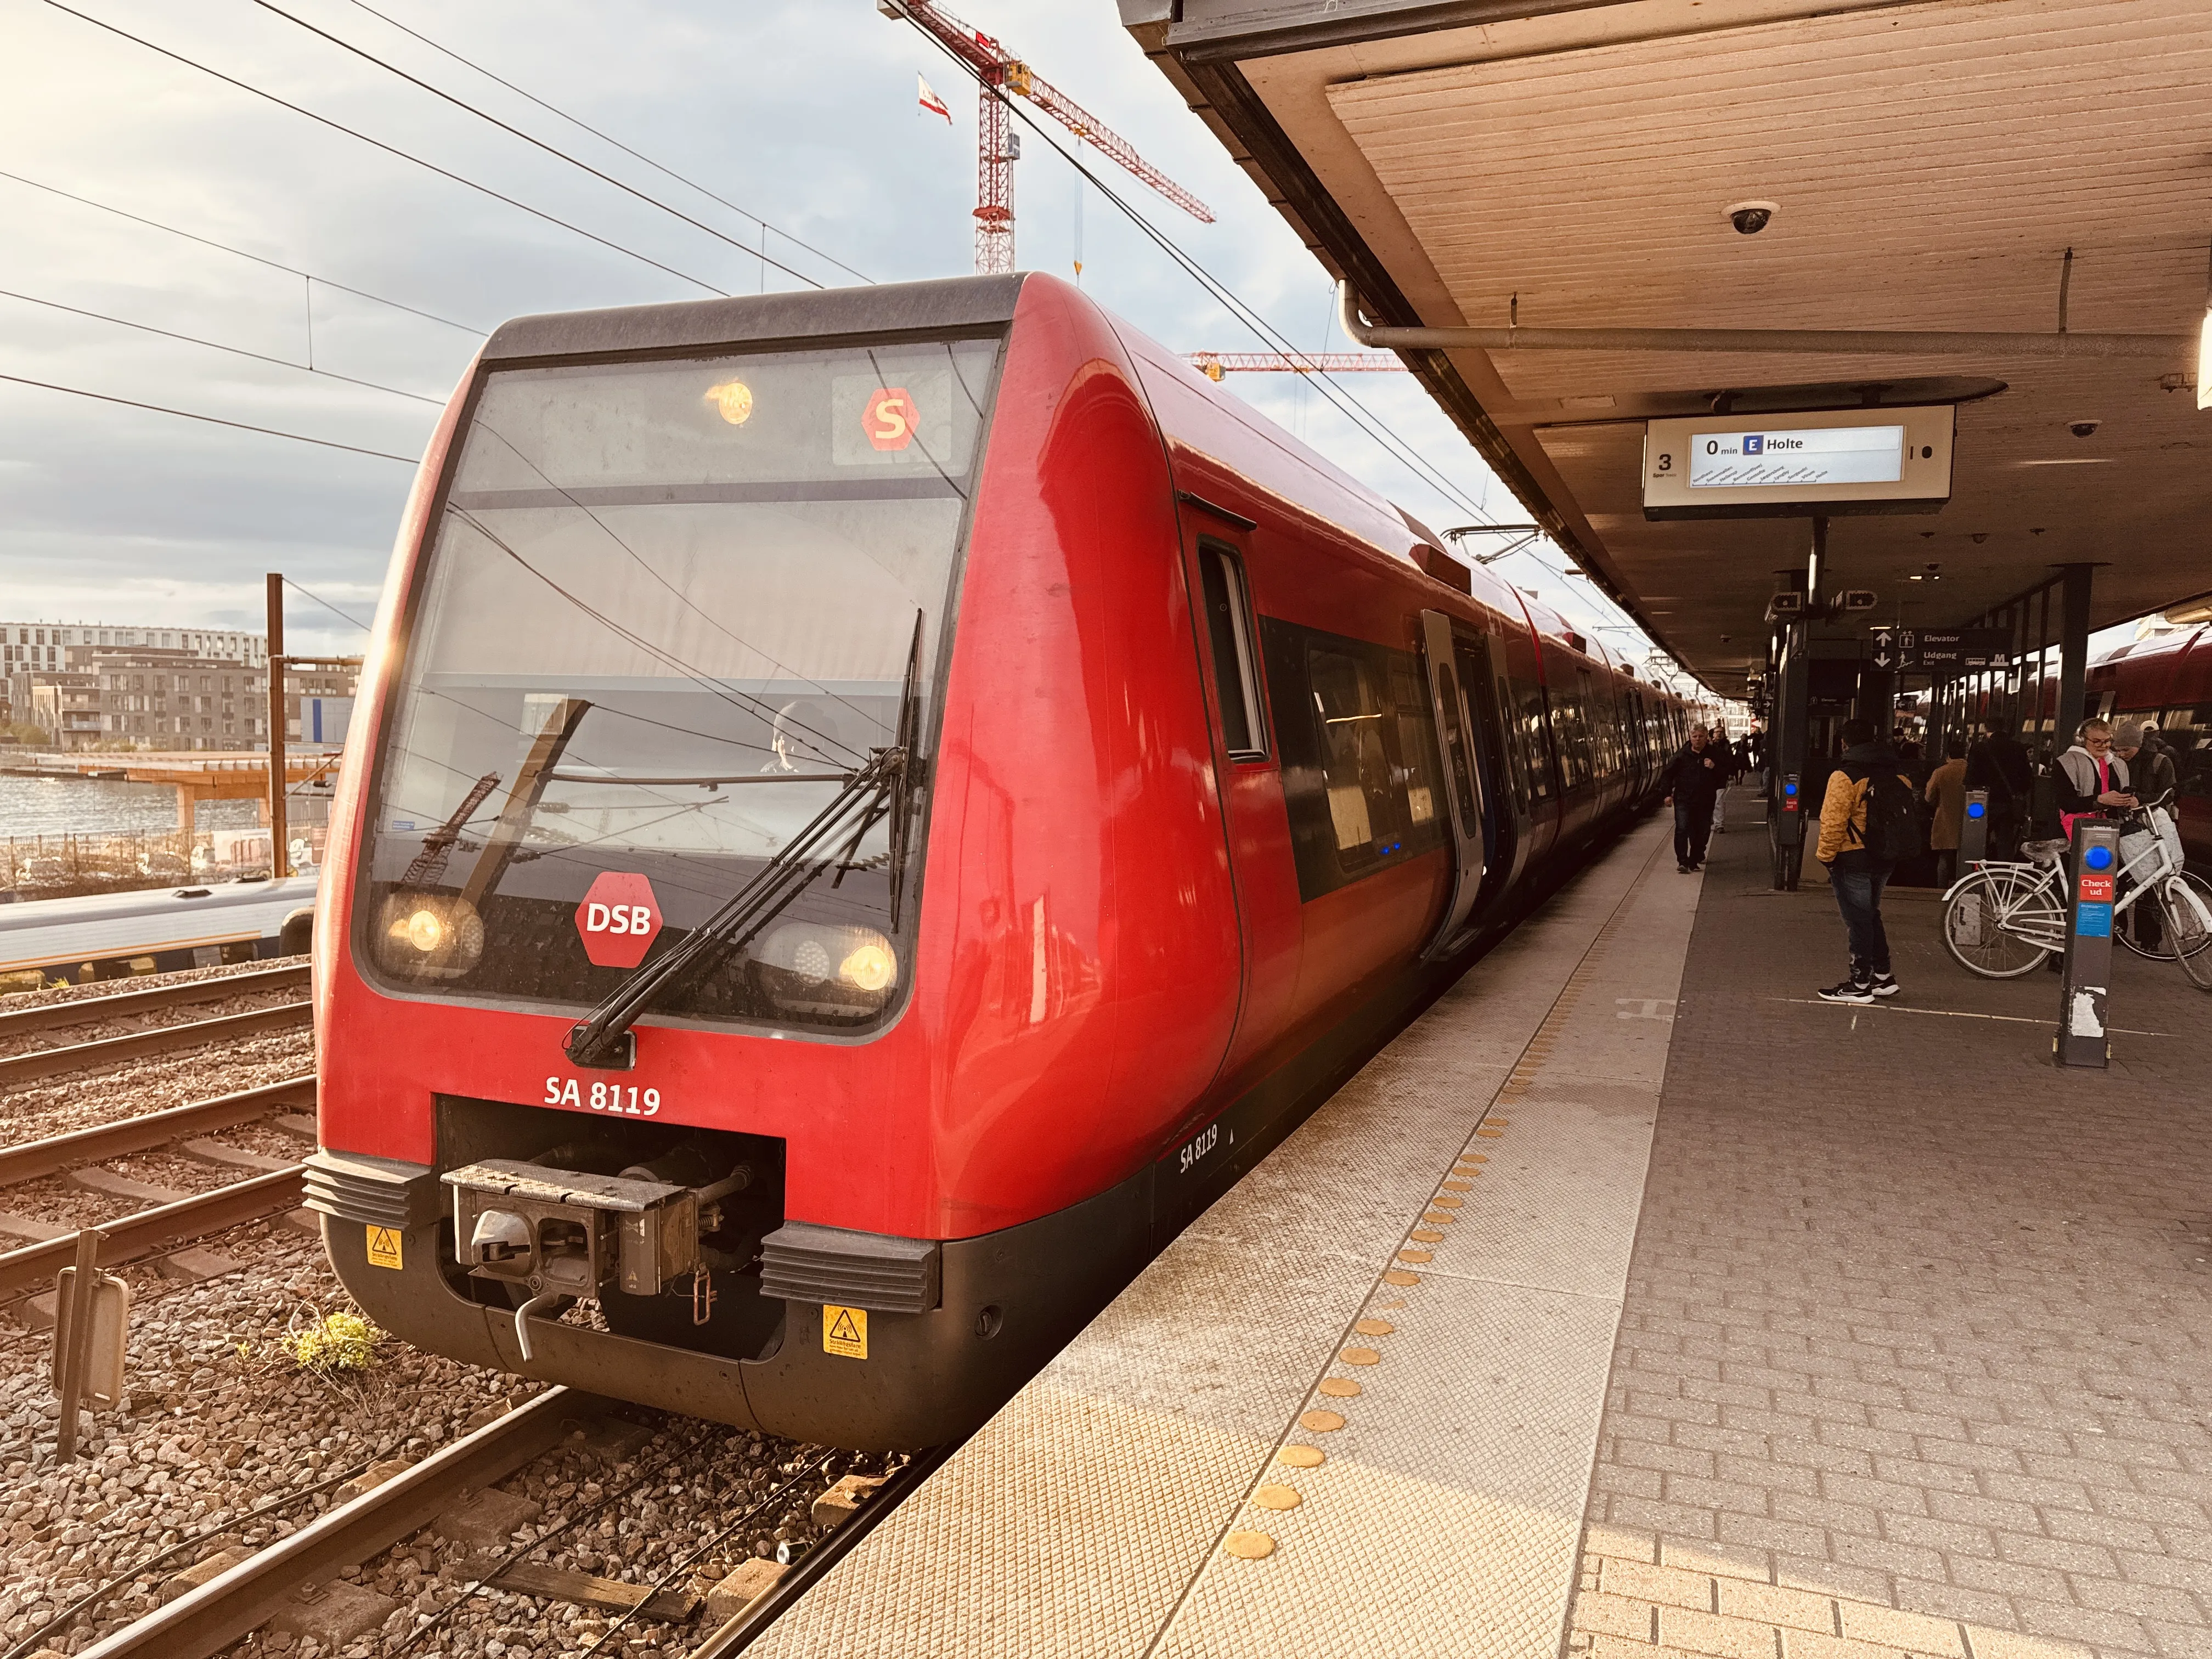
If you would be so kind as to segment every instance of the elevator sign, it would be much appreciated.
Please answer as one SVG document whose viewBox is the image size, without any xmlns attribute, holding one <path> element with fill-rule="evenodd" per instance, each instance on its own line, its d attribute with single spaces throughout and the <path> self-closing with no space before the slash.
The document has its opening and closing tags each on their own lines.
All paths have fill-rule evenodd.
<svg viewBox="0 0 2212 1659">
<path fill-rule="evenodd" d="M 1846 410 L 1792 414 L 1672 417 L 1647 422 L 1644 460 L 1644 516 L 1650 520 L 1936 511 L 1950 495 L 1954 409 L 1945 406 Z"/>
<path fill-rule="evenodd" d="M 596 965 L 632 969 L 639 964 L 662 924 L 662 916 L 647 876 L 638 872 L 606 872 L 595 878 L 576 909 L 575 922 L 588 959 Z"/>
</svg>

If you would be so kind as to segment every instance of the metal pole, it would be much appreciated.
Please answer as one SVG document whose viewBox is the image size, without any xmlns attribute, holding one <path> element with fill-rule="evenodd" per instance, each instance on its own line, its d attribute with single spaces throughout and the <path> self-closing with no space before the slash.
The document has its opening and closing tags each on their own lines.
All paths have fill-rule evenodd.
<svg viewBox="0 0 2212 1659">
<path fill-rule="evenodd" d="M 2060 1016 L 2052 1046 L 2054 1064 L 2062 1066 L 2106 1067 L 2109 1059 L 2106 1000 L 2111 977 L 2112 921 L 2118 861 L 2119 825 L 2109 821 L 2085 816 L 2075 820 L 2069 854 L 2074 889 L 2067 913 Z"/>
<path fill-rule="evenodd" d="M 289 875 L 289 836 L 286 815 L 286 710 L 283 574 L 269 572 L 265 577 L 268 648 L 268 688 L 269 758 L 268 813 L 272 845 L 272 879 L 281 880 Z"/>
<path fill-rule="evenodd" d="M 2063 566 L 2062 592 L 2061 677 L 2055 742 L 2061 750 L 2071 742 L 2074 731 L 2086 717 L 2085 705 L 2087 659 L 2093 567 L 2086 562 Z"/>
<path fill-rule="evenodd" d="M 81 1397 L 93 1331 L 93 1311 L 98 1291 L 98 1249 L 101 1236 L 96 1228 L 84 1228 L 77 1232 L 73 1270 L 58 1286 L 55 1336 L 58 1362 L 57 1391 L 60 1407 L 56 1456 L 58 1464 L 76 1457 Z"/>
<path fill-rule="evenodd" d="M 2051 639 L 2051 584 L 2046 583 L 2040 591 L 2038 629 L 2038 685 L 2036 711 L 2036 728 L 2039 738 L 2037 749 L 2041 749 L 2042 723 L 2045 717 L 2045 707 L 2050 700 L 2048 653 Z"/>
</svg>

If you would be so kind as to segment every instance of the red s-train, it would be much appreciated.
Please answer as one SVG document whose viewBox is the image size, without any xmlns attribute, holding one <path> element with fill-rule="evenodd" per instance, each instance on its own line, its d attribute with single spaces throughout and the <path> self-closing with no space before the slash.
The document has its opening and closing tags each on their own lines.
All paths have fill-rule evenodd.
<svg viewBox="0 0 2212 1659">
<path fill-rule="evenodd" d="M 494 335 L 435 432 L 403 524 L 334 819 L 316 952 L 321 1140 L 308 1185 L 337 1272 L 379 1322 L 426 1349 L 720 1419 L 859 1448 L 921 1447 L 972 1428 L 1297 1117 L 1330 1079 L 1465 962 L 1467 947 L 1650 795 L 1685 711 L 1069 286 L 1030 275 L 523 319 Z"/>
</svg>

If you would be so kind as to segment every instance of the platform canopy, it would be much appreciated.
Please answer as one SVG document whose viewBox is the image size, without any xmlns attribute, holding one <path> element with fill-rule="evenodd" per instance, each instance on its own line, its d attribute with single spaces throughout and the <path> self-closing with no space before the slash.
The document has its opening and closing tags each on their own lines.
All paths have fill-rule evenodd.
<svg viewBox="0 0 2212 1659">
<path fill-rule="evenodd" d="M 2120 622 L 2212 590 L 2212 411 L 2197 409 L 2196 363 L 2212 237 L 2212 37 L 2203 0 L 1929 0 L 1908 4 L 1758 0 L 1120 0 L 1124 23 L 1333 272 L 1350 281 L 1370 321 L 1399 326 L 1711 331 L 1711 342 L 1609 349 L 1504 348 L 1409 350 L 1407 362 L 1562 548 L 1709 684 L 1732 694 L 1764 657 L 1778 571 L 1804 569 L 1811 526 L 1803 517 L 1648 522 L 1641 490 L 1647 417 L 1956 402 L 1954 494 L 1939 513 L 1833 519 L 1822 590 L 1874 589 L 1881 616 L 1930 627 L 1962 624 L 2077 562 L 2096 564 L 2091 625 Z M 2035 339 L 1866 352 L 1742 342 L 1745 330 L 2055 335 L 2063 325 L 2080 348 Z M 1743 234 L 1729 210 L 1771 203 L 1765 228 Z"/>
</svg>

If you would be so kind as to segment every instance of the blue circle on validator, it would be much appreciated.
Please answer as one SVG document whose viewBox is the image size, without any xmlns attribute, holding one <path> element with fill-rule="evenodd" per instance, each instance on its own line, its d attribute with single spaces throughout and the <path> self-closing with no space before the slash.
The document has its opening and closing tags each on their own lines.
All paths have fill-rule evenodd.
<svg viewBox="0 0 2212 1659">
<path fill-rule="evenodd" d="M 1984 802 L 1969 803 L 1966 809 L 1967 817 L 1977 819 L 1985 817 L 1986 808 Z"/>
<path fill-rule="evenodd" d="M 2084 853 L 2084 862 L 2090 870 L 2103 871 L 2112 864 L 2114 856 L 2112 849 L 2109 846 L 2100 844 L 2088 847 Z"/>
</svg>

